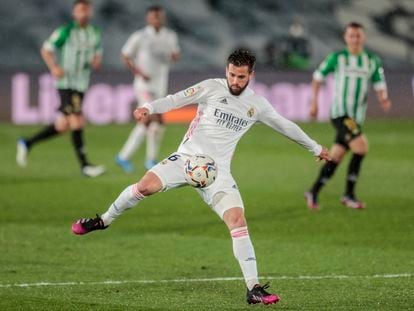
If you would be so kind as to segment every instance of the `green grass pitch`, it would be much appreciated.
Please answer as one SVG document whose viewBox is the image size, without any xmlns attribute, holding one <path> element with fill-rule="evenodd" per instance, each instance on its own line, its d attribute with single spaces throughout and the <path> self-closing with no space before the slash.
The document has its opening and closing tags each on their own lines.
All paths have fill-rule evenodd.
<svg viewBox="0 0 414 311">
<path fill-rule="evenodd" d="M 137 169 L 136 174 L 126 175 L 112 162 L 132 126 L 89 126 L 86 131 L 87 149 L 93 162 L 106 164 L 108 172 L 100 178 L 88 179 L 81 176 L 68 134 L 37 146 L 30 155 L 28 168 L 20 170 L 15 163 L 15 143 L 19 136 L 32 134 L 38 127 L 20 127 L 0 123 L 0 310 L 289 310 L 403 310 L 414 309 L 414 121 L 369 120 L 364 130 L 370 140 L 370 152 L 363 165 L 358 191 L 359 196 L 367 202 L 367 209 L 360 211 L 347 209 L 338 202 L 343 190 L 348 157 L 321 195 L 321 212 L 313 213 L 306 209 L 303 193 L 314 180 L 320 166 L 307 151 L 261 124 L 255 127 L 240 141 L 233 160 L 233 172 L 243 196 L 251 235 L 256 251 L 260 275 L 271 277 L 271 290 L 282 296 L 281 302 L 273 306 L 248 306 L 245 302 L 245 288 L 242 280 L 207 280 L 215 278 L 240 277 L 241 273 L 233 256 L 229 234 L 219 219 L 189 186 L 156 195 L 125 214 L 107 230 L 84 236 L 75 236 L 70 231 L 71 222 L 80 217 L 90 217 L 103 212 L 122 190 L 142 176 L 144 151 L 140 150 L 134 159 Z M 166 157 L 177 148 L 187 126 L 175 125 L 168 127 L 161 154 Z M 334 136 L 330 124 L 301 124 L 309 134 L 323 144 L 330 145 Z"/>
</svg>

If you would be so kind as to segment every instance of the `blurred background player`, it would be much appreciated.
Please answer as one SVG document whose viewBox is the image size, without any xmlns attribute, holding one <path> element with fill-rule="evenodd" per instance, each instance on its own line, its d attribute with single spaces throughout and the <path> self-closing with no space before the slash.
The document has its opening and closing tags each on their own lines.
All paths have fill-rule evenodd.
<svg viewBox="0 0 414 311">
<path fill-rule="evenodd" d="M 92 4 L 87 0 L 76 0 L 73 5 L 72 10 L 73 21 L 56 29 L 44 43 L 41 50 L 42 57 L 51 73 L 57 79 L 56 84 L 59 94 L 61 103 L 59 109 L 59 114 L 54 124 L 48 126 L 29 138 L 20 139 L 17 145 L 17 155 L 16 159 L 19 166 L 23 167 L 27 166 L 27 156 L 30 149 L 39 142 L 71 130 L 72 141 L 83 175 L 90 177 L 100 176 L 105 171 L 104 167 L 91 165 L 87 158 L 84 145 L 83 130 L 85 122 L 82 112 L 82 102 L 84 94 L 89 85 L 91 69 L 97 69 L 101 66 L 102 56 L 101 35 L 99 29 L 89 23 L 92 16 Z"/>
<path fill-rule="evenodd" d="M 353 153 L 348 168 L 345 192 L 340 201 L 349 208 L 364 208 L 365 204 L 357 199 L 354 189 L 358 178 L 362 161 L 368 151 L 368 140 L 362 132 L 362 125 L 365 119 L 368 88 L 370 81 L 377 93 L 377 97 L 385 113 L 391 108 L 391 102 L 388 97 L 384 74 L 380 59 L 376 54 L 364 50 L 365 36 L 363 25 L 353 22 L 347 25 L 345 29 L 344 38 L 346 45 L 346 50 L 329 54 L 313 75 L 312 87 L 313 91 L 310 112 L 311 118 L 316 118 L 318 113 L 318 96 L 321 83 L 328 74 L 334 73 L 335 85 L 334 98 L 331 105 L 331 121 L 336 130 L 336 136 L 334 144 L 331 148 L 330 153 L 332 160 L 323 166 L 317 179 L 309 191 L 305 193 L 308 207 L 312 209 L 318 209 L 318 195 L 321 189 L 332 176 L 348 150 Z"/>
<path fill-rule="evenodd" d="M 152 6 L 147 9 L 146 16 L 147 27 L 133 33 L 129 38 L 123 47 L 121 56 L 124 63 L 134 75 L 134 88 L 139 106 L 165 96 L 168 89 L 168 77 L 170 64 L 177 61 L 180 56 L 177 36 L 175 32 L 165 27 L 164 27 L 166 16 L 164 9 L 160 6 Z M 133 166 L 130 159 L 145 138 L 147 139 L 145 167 L 149 169 L 157 163 L 157 157 L 161 141 L 164 131 L 164 126 L 161 114 L 156 114 L 138 123 L 131 132 L 127 140 L 116 158 L 116 162 L 125 172 L 129 172 L 133 171 Z"/>
</svg>

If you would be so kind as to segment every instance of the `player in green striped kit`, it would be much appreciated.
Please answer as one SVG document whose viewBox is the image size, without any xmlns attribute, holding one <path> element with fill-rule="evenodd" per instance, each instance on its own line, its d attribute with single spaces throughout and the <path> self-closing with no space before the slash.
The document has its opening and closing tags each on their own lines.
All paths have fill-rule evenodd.
<svg viewBox="0 0 414 311">
<path fill-rule="evenodd" d="M 321 189 L 332 176 L 349 149 L 353 153 L 348 168 L 345 193 L 340 201 L 349 208 L 364 208 L 365 204 L 356 198 L 354 189 L 357 181 L 362 161 L 368 150 L 368 142 L 366 137 L 362 132 L 362 126 L 365 119 L 368 88 L 371 83 L 377 93 L 377 97 L 385 113 L 391 108 L 391 102 L 388 97 L 382 65 L 378 56 L 364 49 L 365 37 L 363 26 L 359 23 L 351 22 L 345 29 L 344 38 L 347 48 L 341 51 L 329 54 L 319 67 L 314 73 L 312 84 L 312 99 L 310 111 L 311 118 L 316 118 L 318 113 L 318 96 L 321 83 L 328 74 L 333 73 L 335 84 L 334 96 L 331 106 L 331 120 L 336 130 L 336 139 L 330 151 L 332 160 L 324 165 L 317 179 L 309 191 L 305 195 L 309 209 L 318 209 L 318 195 Z"/>
<path fill-rule="evenodd" d="M 72 142 L 83 174 L 89 177 L 95 177 L 101 175 L 106 170 L 101 166 L 91 165 L 87 158 L 84 147 L 83 135 L 84 119 L 82 112 L 82 102 L 84 93 L 88 89 L 91 70 L 100 68 L 102 57 L 101 34 L 95 26 L 89 24 L 92 14 L 92 6 L 89 0 L 75 0 L 72 9 L 73 21 L 56 29 L 50 37 L 44 43 L 41 50 L 42 56 L 51 73 L 56 79 L 56 86 L 59 93 L 61 104 L 59 108 L 59 115 L 54 124 L 47 126 L 29 139 L 20 139 L 17 145 L 17 154 L 16 159 L 19 166 L 23 167 L 27 165 L 27 156 L 30 149 L 39 142 L 71 130 Z"/>
</svg>

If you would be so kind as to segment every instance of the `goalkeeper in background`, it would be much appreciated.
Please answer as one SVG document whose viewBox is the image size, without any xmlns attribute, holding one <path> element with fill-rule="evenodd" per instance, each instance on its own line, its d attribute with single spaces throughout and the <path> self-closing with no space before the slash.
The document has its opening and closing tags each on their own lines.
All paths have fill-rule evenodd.
<svg viewBox="0 0 414 311">
<path fill-rule="evenodd" d="M 357 199 L 354 188 L 357 182 L 362 162 L 368 151 L 368 140 L 362 132 L 362 126 L 365 119 L 367 101 L 368 85 L 372 83 L 384 112 L 388 112 L 391 106 L 391 102 L 388 97 L 382 65 L 378 56 L 364 49 L 365 35 L 363 26 L 355 21 L 346 25 L 344 36 L 346 48 L 342 51 L 329 54 L 313 75 L 312 87 L 313 91 L 310 112 L 311 118 L 316 118 L 318 113 L 318 96 L 321 83 L 329 73 L 334 73 L 335 85 L 334 97 L 331 106 L 331 120 L 336 132 L 335 141 L 330 151 L 331 160 L 323 166 L 317 179 L 305 196 L 309 209 L 318 209 L 318 195 L 321 189 L 333 175 L 337 167 L 341 162 L 349 149 L 353 153 L 349 164 L 344 195 L 342 196 L 341 201 L 346 207 L 359 209 L 365 207 L 364 203 Z"/>
<path fill-rule="evenodd" d="M 81 167 L 81 171 L 85 176 L 94 177 L 101 175 L 106 170 L 101 166 L 91 165 L 87 158 L 84 145 L 83 130 L 85 121 L 82 112 L 82 102 L 84 94 L 88 87 L 91 71 L 100 67 L 102 59 L 101 33 L 95 26 L 89 24 L 92 14 L 92 5 L 89 0 L 75 0 L 72 9 L 73 21 L 56 29 L 44 43 L 41 50 L 42 57 L 55 79 L 60 98 L 59 114 L 54 124 L 49 125 L 31 137 L 19 140 L 17 146 L 17 164 L 22 167 L 26 167 L 28 154 L 35 144 L 63 133 L 70 130 L 74 149 Z"/>
</svg>

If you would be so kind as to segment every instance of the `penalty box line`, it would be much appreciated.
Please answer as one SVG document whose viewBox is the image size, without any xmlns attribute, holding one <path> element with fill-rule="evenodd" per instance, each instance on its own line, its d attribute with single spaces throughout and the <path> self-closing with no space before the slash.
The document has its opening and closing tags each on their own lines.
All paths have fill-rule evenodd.
<svg viewBox="0 0 414 311">
<path fill-rule="evenodd" d="M 199 278 L 189 279 L 183 278 L 177 279 L 145 280 L 119 280 L 91 281 L 55 282 L 18 283 L 0 284 L 0 288 L 36 287 L 49 286 L 69 286 L 92 285 L 111 285 L 134 284 L 177 283 L 202 282 L 217 282 L 236 281 L 245 280 L 241 277 L 219 277 L 215 278 Z M 319 275 L 311 276 L 313 275 L 285 276 L 271 276 L 259 277 L 264 280 L 312 280 L 335 279 L 343 280 L 346 279 L 384 279 L 407 278 L 414 277 L 414 273 L 402 273 L 400 274 L 378 274 L 362 276 L 352 275 Z"/>
</svg>

